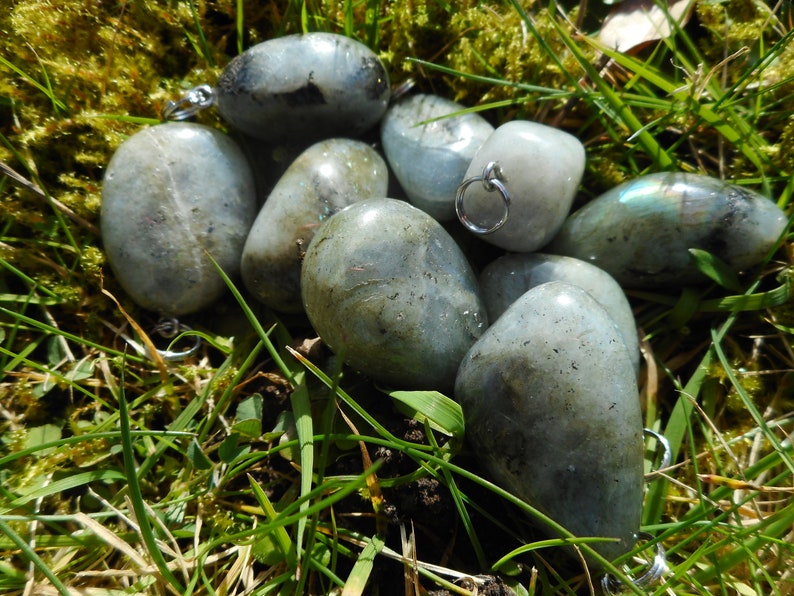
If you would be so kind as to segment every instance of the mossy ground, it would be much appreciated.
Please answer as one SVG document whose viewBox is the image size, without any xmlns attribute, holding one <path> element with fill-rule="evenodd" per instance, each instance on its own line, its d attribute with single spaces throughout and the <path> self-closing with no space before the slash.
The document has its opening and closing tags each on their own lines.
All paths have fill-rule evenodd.
<svg viewBox="0 0 794 596">
<path fill-rule="evenodd" d="M 261 40 L 301 31 L 329 30 L 356 37 L 380 53 L 396 85 L 412 78 L 417 90 L 437 93 L 480 108 L 495 123 L 521 117 L 559 126 L 578 136 L 588 149 L 588 165 L 578 204 L 640 173 L 665 169 L 701 172 L 759 189 L 789 212 L 794 183 L 794 25 L 790 3 L 749 0 L 699 0 L 686 27 L 629 55 L 614 55 L 573 27 L 577 19 L 594 28 L 607 8 L 596 0 L 586 3 L 439 1 L 131 0 L 9 0 L 0 9 L 0 160 L 7 175 L 0 179 L 0 366 L 0 591 L 11 593 L 175 593 L 218 594 L 340 590 L 345 578 L 370 578 L 369 591 L 403 593 L 402 567 L 379 556 L 371 573 L 357 562 L 366 537 L 388 533 L 388 545 L 400 551 L 400 531 L 415 525 L 417 558 L 467 574 L 480 574 L 525 538 L 500 497 L 451 466 L 477 470 L 465 452 L 434 445 L 424 426 L 408 422 L 364 380 L 347 371 L 344 389 L 364 406 L 362 412 L 333 417 L 337 394 L 312 383 L 302 407 L 277 357 L 286 345 L 312 333 L 305 321 L 256 310 L 264 329 L 272 326 L 277 352 L 268 354 L 231 297 L 190 322 L 206 339 L 198 356 L 181 364 L 154 363 L 126 349 L 132 321 L 149 330 L 156 319 L 126 299 L 105 262 L 97 229 L 103 170 L 114 149 L 141 126 L 157 122 L 163 105 L 200 83 L 213 83 L 230 57 Z M 667 546 L 671 570 L 657 593 L 786 594 L 794 592 L 791 442 L 794 401 L 794 312 L 786 290 L 793 246 L 788 235 L 769 262 L 739 279 L 742 292 L 719 285 L 630 295 L 646 341 L 641 386 L 646 425 L 668 434 L 677 460 L 646 496 L 645 527 Z M 588 592 L 588 582 L 576 568 L 567 576 L 537 553 L 502 578 L 516 590 L 544 593 Z M 315 415 L 315 477 L 300 475 L 298 463 L 279 456 L 278 438 L 304 406 Z M 385 462 L 378 481 L 353 483 L 378 457 Z M 215 110 L 200 113 L 199 121 L 224 129 Z M 128 482 L 130 453 L 137 463 L 138 492 Z M 407 576 L 430 590 L 437 585 L 408 568 Z M 326 505 L 299 517 L 296 502 Z M 336 503 L 323 501 L 349 489 L 354 495 Z M 386 428 L 371 432 L 367 412 Z M 445 589 L 471 589 L 469 578 Z M 397 439 L 378 444 L 386 429 Z"/>
</svg>

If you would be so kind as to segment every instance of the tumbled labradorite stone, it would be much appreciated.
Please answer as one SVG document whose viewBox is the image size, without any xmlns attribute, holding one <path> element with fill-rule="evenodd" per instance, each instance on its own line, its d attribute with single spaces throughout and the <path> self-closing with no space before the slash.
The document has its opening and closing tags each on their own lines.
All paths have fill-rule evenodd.
<svg viewBox="0 0 794 596">
<path fill-rule="evenodd" d="M 455 194 L 475 153 L 494 130 L 493 126 L 476 113 L 459 114 L 465 107 L 453 101 L 435 95 L 417 94 L 406 98 L 390 106 L 381 123 L 381 139 L 388 162 L 411 203 L 442 222 L 455 220 Z"/>
<path fill-rule="evenodd" d="M 101 218 L 102 238 L 109 262 L 117 279 L 127 293 L 144 308 L 174 316 L 198 311 L 213 302 L 225 292 L 226 286 L 207 255 L 211 255 L 227 274 L 234 275 L 239 271 L 239 262 L 246 236 L 255 215 L 256 200 L 253 177 L 244 154 L 234 142 L 221 132 L 202 125 L 190 123 L 166 123 L 141 130 L 125 141 L 117 150 L 109 163 L 103 180 Z"/>
<path fill-rule="evenodd" d="M 483 240 L 507 250 L 515 252 L 530 252 L 540 249 L 555 236 L 568 215 L 584 171 L 585 151 L 580 141 L 569 133 L 535 122 L 516 120 L 504 124 L 497 128 L 476 153 L 465 175 L 466 179 L 482 175 L 486 164 L 495 162 L 501 170 L 501 179 L 510 196 L 510 211 L 506 223 L 495 232 L 481 236 Z M 466 188 L 463 202 L 465 213 L 475 224 L 488 229 L 499 221 L 503 214 L 503 202 L 498 190 L 489 191 L 478 181 Z"/>
<path fill-rule="evenodd" d="M 361 43 L 341 35 L 321 31 L 272 39 L 255 45 L 233 59 L 222 72 L 216 87 L 217 106 L 223 118 L 240 131 L 270 143 L 297 145 L 307 145 L 315 141 L 336 136 L 354 137 L 375 126 L 385 112 L 390 96 L 389 77 L 378 56 Z"/>
<path fill-rule="evenodd" d="M 405 202 L 392 199 L 376 199 L 358 202 L 342 210 L 322 224 L 305 255 L 301 279 L 304 306 L 312 325 L 326 344 L 352 367 L 389 386 L 401 388 L 451 390 L 461 358 L 487 327 L 487 317 L 474 273 L 455 242 L 443 228 L 429 215 Z"/>
<path fill-rule="evenodd" d="M 773 202 L 752 190 L 709 177 L 690 173 L 673 172 L 649 174 L 624 183 L 606 192 L 570 216 L 554 240 L 544 251 L 575 257 L 589 262 L 607 271 L 624 287 L 658 287 L 703 282 L 708 280 L 697 268 L 689 252 L 690 247 L 708 251 L 728 264 L 736 273 L 760 263 L 774 246 L 787 224 L 787 216 Z"/>
<path fill-rule="evenodd" d="M 241 272 L 246 286 L 256 298 L 274 309 L 285 312 L 303 312 L 300 288 L 300 275 L 303 256 L 320 224 L 341 209 L 359 200 L 386 197 L 388 178 L 387 166 L 377 152 L 365 143 L 353 140 L 336 138 L 316 143 L 302 153 L 289 167 L 274 187 L 259 213 L 249 233 L 242 255 Z"/>
<path fill-rule="evenodd" d="M 493 480 L 578 536 L 614 538 L 618 541 L 591 543 L 593 548 L 608 559 L 613 559 L 633 548 L 640 527 L 643 493 L 643 429 L 635 374 L 623 341 L 604 308 L 582 289 L 563 282 L 550 282 L 531 289 L 514 302 L 471 348 L 462 361 L 455 385 L 455 395 L 465 414 L 468 441 Z"/>
<path fill-rule="evenodd" d="M 537 253 L 506 254 L 487 265 L 480 274 L 479 281 L 490 322 L 494 322 L 519 298 L 527 291 L 544 283 L 555 281 L 565 282 L 583 288 L 604 307 L 618 328 L 628 350 L 635 372 L 639 372 L 639 359 L 640 355 L 638 334 L 634 315 L 622 287 L 605 271 L 586 262 L 570 257 Z"/>
</svg>

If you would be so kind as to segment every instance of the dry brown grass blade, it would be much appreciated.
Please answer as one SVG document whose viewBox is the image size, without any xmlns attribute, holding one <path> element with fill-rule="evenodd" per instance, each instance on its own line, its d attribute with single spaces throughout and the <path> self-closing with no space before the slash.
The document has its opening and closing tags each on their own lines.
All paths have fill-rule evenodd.
<svg viewBox="0 0 794 596">
<path fill-rule="evenodd" d="M 148 351 L 150 357 L 158 368 L 162 382 L 165 386 L 168 382 L 168 371 L 164 360 L 159 353 L 153 342 L 138 323 L 126 311 L 121 305 L 119 301 L 108 291 L 103 287 L 101 290 L 103 294 L 110 298 L 131 326 L 138 334 Z"/>
</svg>

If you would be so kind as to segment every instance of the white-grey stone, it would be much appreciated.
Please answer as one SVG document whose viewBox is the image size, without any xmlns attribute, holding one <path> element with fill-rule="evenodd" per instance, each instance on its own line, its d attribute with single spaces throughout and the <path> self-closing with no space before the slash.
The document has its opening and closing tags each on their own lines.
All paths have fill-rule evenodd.
<svg viewBox="0 0 794 596">
<path fill-rule="evenodd" d="M 142 129 L 121 144 L 108 164 L 103 181 L 101 217 L 102 238 L 107 256 L 116 278 L 132 299 L 147 309 L 174 316 L 198 311 L 225 293 L 226 287 L 206 253 L 210 254 L 229 275 L 236 276 L 245 239 L 255 215 L 256 201 L 253 176 L 243 153 L 231 139 L 219 131 L 195 123 L 173 122 Z"/>
<path fill-rule="evenodd" d="M 559 230 L 568 215 L 585 167 L 585 151 L 580 141 L 566 132 L 538 123 L 526 121 L 512 121 L 498 127 L 476 153 L 465 175 L 466 179 L 481 175 L 488 162 L 495 162 L 502 171 L 501 179 L 511 198 L 510 212 L 506 223 L 495 232 L 481 236 L 484 240 L 507 250 L 517 252 L 531 252 L 547 244 Z M 466 215 L 480 227 L 489 228 L 496 224 L 503 215 L 503 203 L 499 191 L 487 191 L 480 182 L 467 186 L 463 203 Z"/>
<path fill-rule="evenodd" d="M 276 38 L 257 44 L 231 60 L 219 78 L 215 92 L 218 109 L 225 120 L 244 133 L 271 143 L 295 145 L 307 145 L 314 141 L 337 136 L 354 137 L 375 126 L 386 110 L 390 95 L 389 76 L 378 56 L 362 43 L 338 34 L 315 32 Z"/>
<path fill-rule="evenodd" d="M 256 218 L 248 236 L 242 255 L 241 272 L 244 283 L 255 297 L 270 307 L 283 312 L 303 312 L 300 285 L 301 264 L 303 256 L 320 224 L 339 210 L 359 200 L 386 197 L 388 178 L 387 166 L 378 153 L 364 142 L 347 139 L 337 138 L 319 142 L 306 149 L 288 168 L 273 189 Z"/>
<path fill-rule="evenodd" d="M 489 122 L 475 112 L 446 117 L 466 109 L 462 105 L 438 96 L 426 94 L 417 94 L 401 100 L 390 107 L 381 121 L 381 141 L 390 166 L 412 204 L 426 212 L 442 223 L 456 218 L 454 204 L 457 187 L 463 179 L 467 169 L 476 152 L 495 129 Z"/>
<path fill-rule="evenodd" d="M 706 250 L 724 261 L 737 273 L 760 263 L 773 247 L 787 225 L 786 214 L 771 201 L 752 190 L 709 177 L 690 173 L 673 172 L 651 174 L 631 180 L 612 189 L 587 204 L 568 218 L 558 235 L 544 251 L 575 257 L 589 262 L 607 271 L 624 287 L 659 287 L 704 282 L 708 279 L 698 271 L 688 250 L 692 248 Z"/>
<path fill-rule="evenodd" d="M 622 339 L 604 308 L 582 289 L 563 282 L 549 282 L 531 289 L 514 302 L 471 348 L 461 363 L 455 386 L 455 396 L 462 406 L 466 421 L 467 439 L 493 480 L 577 535 L 616 538 L 617 542 L 592 543 L 592 547 L 611 560 L 633 548 L 640 527 L 643 493 L 643 432 L 639 398 L 633 369 Z"/>
<path fill-rule="evenodd" d="M 382 383 L 401 388 L 450 390 L 461 358 L 487 327 L 487 316 L 481 300 L 475 275 L 454 240 L 432 217 L 406 202 L 387 198 L 357 202 L 334 215 L 321 225 L 305 255 L 301 279 L 304 307 L 313 327 L 328 346 L 351 366 Z"/>
<path fill-rule="evenodd" d="M 570 257 L 537 253 L 505 254 L 484 267 L 478 279 L 490 321 L 496 321 L 508 307 L 527 291 L 541 284 L 553 281 L 562 281 L 582 288 L 597 300 L 607 311 L 621 333 L 629 353 L 635 372 L 639 371 L 640 355 L 638 333 L 632 309 L 622 288 L 607 272 L 586 262 Z"/>
</svg>

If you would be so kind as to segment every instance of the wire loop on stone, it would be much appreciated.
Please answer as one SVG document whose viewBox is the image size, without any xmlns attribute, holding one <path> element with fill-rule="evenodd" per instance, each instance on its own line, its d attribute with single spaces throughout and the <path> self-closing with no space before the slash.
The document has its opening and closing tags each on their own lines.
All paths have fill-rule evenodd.
<svg viewBox="0 0 794 596">
<path fill-rule="evenodd" d="M 178 335 L 188 331 L 192 331 L 191 327 L 181 323 L 176 318 L 163 318 L 153 327 L 150 334 L 156 334 L 165 339 L 175 339 Z M 174 350 L 168 349 L 162 350 L 158 348 L 157 353 L 165 360 L 171 362 L 178 362 L 184 360 L 197 352 L 201 344 L 201 338 L 195 334 L 193 343 L 184 350 Z"/>
<path fill-rule="evenodd" d="M 463 181 L 457 189 L 455 207 L 458 218 L 468 230 L 476 234 L 486 235 L 494 232 L 501 228 L 508 220 L 511 199 L 507 189 L 502 180 L 503 176 L 500 166 L 495 162 L 489 162 L 484 168 L 481 176 L 474 176 Z M 473 183 L 479 181 L 488 192 L 498 191 L 501 196 L 503 204 L 503 213 L 501 219 L 491 227 L 482 227 L 472 221 L 465 212 L 463 199 L 467 188 Z"/>
<path fill-rule="evenodd" d="M 185 120 L 193 116 L 200 111 L 212 106 L 215 100 L 214 89 L 209 85 L 205 84 L 193 88 L 183 97 L 175 101 L 168 101 L 162 111 L 162 118 L 166 121 L 180 121 Z"/>
<path fill-rule="evenodd" d="M 648 587 L 658 582 L 662 577 L 667 569 L 667 563 L 665 550 L 660 541 L 653 545 L 655 548 L 654 556 L 646 572 L 636 578 L 631 579 L 633 585 L 639 588 Z M 608 574 L 603 576 L 601 584 L 603 591 L 606 595 L 612 595 L 621 591 L 623 586 L 622 582 Z M 641 531 L 638 535 L 638 540 L 645 540 L 649 541 L 653 540 L 653 536 Z"/>
<path fill-rule="evenodd" d="M 662 455 L 661 460 L 657 468 L 644 475 L 646 480 L 653 480 L 661 474 L 661 471 L 670 466 L 672 459 L 672 451 L 668 440 L 661 434 L 649 428 L 644 428 L 643 433 L 648 436 L 653 437 L 657 442 L 656 452 L 658 452 L 661 446 Z"/>
</svg>

